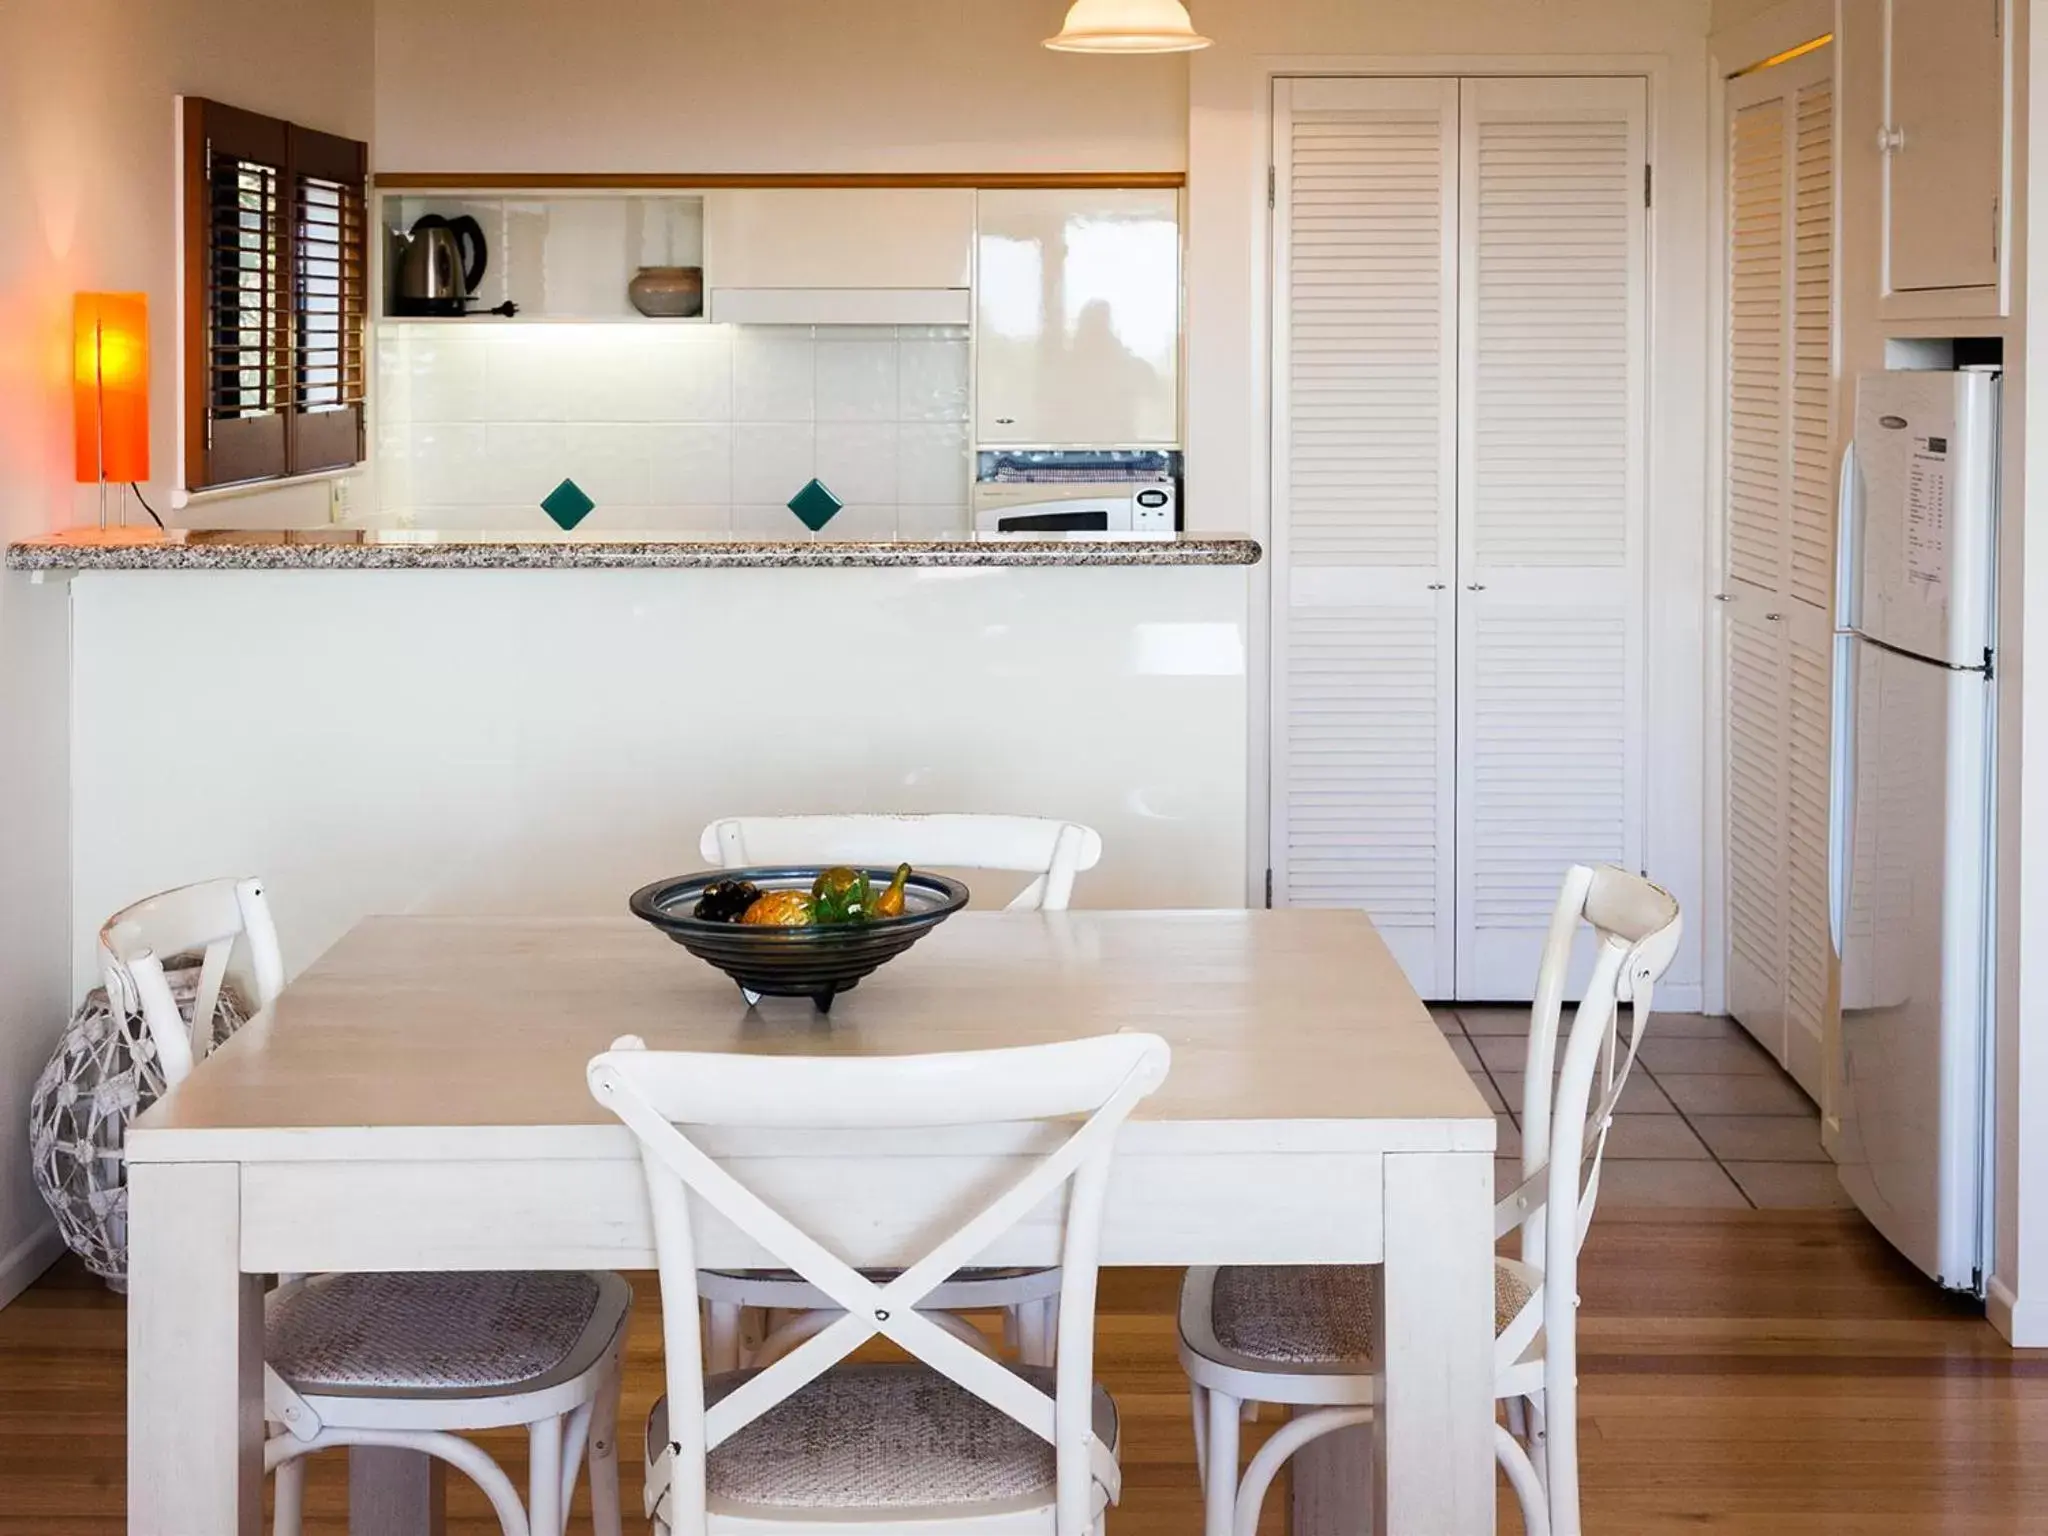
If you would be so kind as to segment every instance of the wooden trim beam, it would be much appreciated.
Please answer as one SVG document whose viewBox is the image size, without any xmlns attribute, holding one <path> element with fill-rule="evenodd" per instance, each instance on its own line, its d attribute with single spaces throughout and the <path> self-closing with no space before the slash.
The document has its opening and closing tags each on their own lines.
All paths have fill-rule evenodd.
<svg viewBox="0 0 2048 1536">
<path fill-rule="evenodd" d="M 378 171 L 373 178 L 378 190 L 522 190 L 703 190 L 769 188 L 1179 189 L 1186 184 L 1183 171 L 932 173 L 713 173 L 479 172 L 475 173 Z"/>
</svg>

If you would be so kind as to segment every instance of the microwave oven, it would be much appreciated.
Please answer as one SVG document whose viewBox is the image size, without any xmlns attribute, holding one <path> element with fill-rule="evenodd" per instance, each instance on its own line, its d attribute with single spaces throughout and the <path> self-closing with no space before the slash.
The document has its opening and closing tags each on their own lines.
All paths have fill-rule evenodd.
<svg viewBox="0 0 2048 1536">
<path fill-rule="evenodd" d="M 1129 483 L 1101 486 L 1068 484 L 1010 485 L 976 487 L 975 524 L 978 533 L 1061 534 L 1083 533 L 1171 535 L 1178 527 L 1177 489 L 1172 483 Z"/>
</svg>

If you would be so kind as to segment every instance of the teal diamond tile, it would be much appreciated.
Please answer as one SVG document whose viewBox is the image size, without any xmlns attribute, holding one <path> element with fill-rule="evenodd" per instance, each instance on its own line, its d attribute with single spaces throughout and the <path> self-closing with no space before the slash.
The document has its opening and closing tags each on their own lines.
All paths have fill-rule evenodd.
<svg viewBox="0 0 2048 1536">
<path fill-rule="evenodd" d="M 572 479 L 565 479 L 540 502 L 541 507 L 557 525 L 565 531 L 572 530 L 594 509 L 595 503 Z"/>
<path fill-rule="evenodd" d="M 821 530 L 843 507 L 843 503 L 818 480 L 813 477 L 786 505 L 813 533 Z"/>
</svg>

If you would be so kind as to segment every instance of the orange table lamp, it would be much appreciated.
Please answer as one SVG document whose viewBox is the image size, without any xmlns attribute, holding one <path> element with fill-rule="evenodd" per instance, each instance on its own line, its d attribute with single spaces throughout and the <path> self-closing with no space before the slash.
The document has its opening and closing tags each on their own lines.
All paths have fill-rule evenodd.
<svg viewBox="0 0 2048 1536">
<path fill-rule="evenodd" d="M 149 373 L 147 295 L 142 293 L 78 293 L 74 302 L 74 403 L 75 479 L 80 483 L 102 485 L 102 520 L 104 524 L 104 486 L 139 483 L 149 478 Z"/>
</svg>

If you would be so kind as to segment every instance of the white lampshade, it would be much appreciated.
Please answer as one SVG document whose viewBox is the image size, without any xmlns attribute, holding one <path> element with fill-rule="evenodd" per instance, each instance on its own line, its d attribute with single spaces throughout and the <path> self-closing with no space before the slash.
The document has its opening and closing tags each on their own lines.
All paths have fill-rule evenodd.
<svg viewBox="0 0 2048 1536">
<path fill-rule="evenodd" d="M 1074 0 L 1059 34 L 1045 41 L 1046 48 L 1071 52 L 1133 54 L 1193 51 L 1210 46 L 1210 39 L 1196 34 L 1186 7 L 1178 0 Z"/>
</svg>

